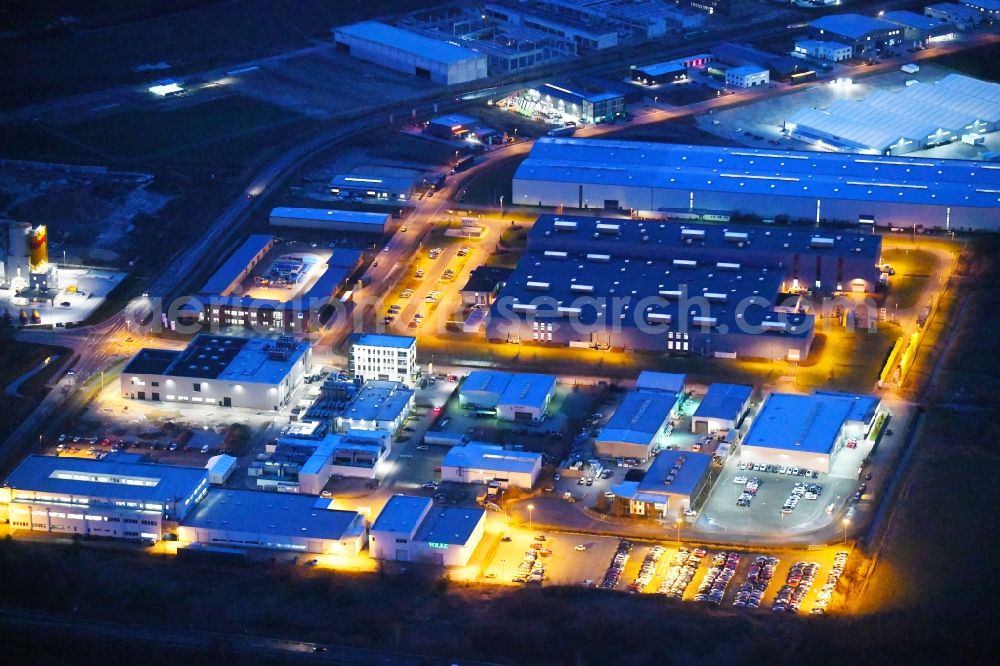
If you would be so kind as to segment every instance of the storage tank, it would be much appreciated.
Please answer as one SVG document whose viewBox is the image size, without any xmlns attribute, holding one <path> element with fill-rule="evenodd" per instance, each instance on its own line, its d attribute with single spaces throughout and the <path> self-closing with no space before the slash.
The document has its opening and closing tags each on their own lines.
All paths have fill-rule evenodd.
<svg viewBox="0 0 1000 666">
<path fill-rule="evenodd" d="M 9 226 L 8 256 L 11 264 L 16 264 L 15 259 L 28 257 L 28 238 L 32 230 L 30 223 L 18 222 L 12 222 Z"/>
<path fill-rule="evenodd" d="M 29 227 L 28 244 L 30 251 L 29 267 L 33 270 L 48 263 L 47 238 L 47 229 L 44 224 L 34 228 Z"/>
</svg>

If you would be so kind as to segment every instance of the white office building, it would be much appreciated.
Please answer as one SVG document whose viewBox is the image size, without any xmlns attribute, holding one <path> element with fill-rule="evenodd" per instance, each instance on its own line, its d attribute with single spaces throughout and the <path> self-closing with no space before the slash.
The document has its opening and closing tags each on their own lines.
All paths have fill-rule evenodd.
<svg viewBox="0 0 1000 666">
<path fill-rule="evenodd" d="M 277 339 L 244 338 L 202 334 L 194 338 L 184 350 L 143 349 L 126 365 L 120 376 L 121 395 L 127 399 L 244 408 L 258 410 L 279 410 L 286 404 L 311 365 L 311 346 L 287 336 Z"/>
<path fill-rule="evenodd" d="M 6 516 L 13 532 L 24 531 L 50 532 L 64 535 L 115 538 L 156 542 L 167 532 L 173 532 L 177 522 L 184 518 L 205 495 L 209 488 L 209 470 L 202 468 L 69 457 L 31 455 L 23 460 L 0 488 L 0 521 Z"/>
<path fill-rule="evenodd" d="M 398 381 L 368 380 L 336 420 L 338 429 L 342 433 L 351 430 L 380 430 L 395 434 L 402 426 L 414 404 L 414 391 Z"/>
<path fill-rule="evenodd" d="M 399 382 L 410 388 L 414 386 L 416 371 L 416 338 L 408 336 L 401 336 L 382 334 L 359 334 L 352 342 L 349 349 L 348 364 L 348 371 L 352 377 L 367 380 L 378 380 Z"/>
<path fill-rule="evenodd" d="M 751 88 L 769 83 L 769 78 L 770 74 L 767 68 L 751 65 L 746 65 L 728 69 L 725 73 L 727 85 L 740 88 Z"/>
<path fill-rule="evenodd" d="M 794 52 L 793 54 L 797 54 L 819 59 L 838 62 L 850 59 L 853 53 L 852 47 L 838 42 L 819 40 L 800 40 L 795 43 Z"/>
</svg>

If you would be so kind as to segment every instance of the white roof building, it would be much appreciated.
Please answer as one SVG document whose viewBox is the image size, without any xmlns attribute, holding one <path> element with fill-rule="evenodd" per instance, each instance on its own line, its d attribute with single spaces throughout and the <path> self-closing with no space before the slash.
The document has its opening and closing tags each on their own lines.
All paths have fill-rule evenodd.
<svg viewBox="0 0 1000 666">
<path fill-rule="evenodd" d="M 529 489 L 534 485 L 540 472 L 542 463 L 542 454 L 522 451 L 505 450 L 502 446 L 475 442 L 471 442 L 464 446 L 456 446 L 450 449 L 443 460 L 441 468 L 441 480 L 463 483 L 486 483 L 493 480 L 506 480 L 508 485 Z"/>
</svg>

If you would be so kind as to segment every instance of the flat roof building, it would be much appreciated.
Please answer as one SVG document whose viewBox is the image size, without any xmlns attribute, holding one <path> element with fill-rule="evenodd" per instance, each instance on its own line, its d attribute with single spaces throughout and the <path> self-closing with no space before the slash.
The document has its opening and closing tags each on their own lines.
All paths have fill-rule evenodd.
<svg viewBox="0 0 1000 666">
<path fill-rule="evenodd" d="M 838 62 L 850 59 L 853 55 L 853 50 L 851 46 L 843 44 L 839 42 L 822 40 L 796 40 L 794 48 L 795 53 L 814 58 Z"/>
<path fill-rule="evenodd" d="M 286 336 L 276 339 L 232 337 L 199 333 L 183 351 L 155 349 L 141 349 L 123 369 L 120 378 L 122 396 L 128 399 L 200 404 L 261 410 L 277 410 L 285 405 L 311 365 L 311 346 Z"/>
<path fill-rule="evenodd" d="M 742 88 L 749 88 L 767 84 L 770 81 L 768 68 L 754 65 L 746 65 L 727 69 L 725 73 L 725 78 L 727 85 Z"/>
<path fill-rule="evenodd" d="M 329 209 L 277 207 L 271 210 L 269 220 L 270 226 L 312 229 L 327 231 L 385 234 L 389 232 L 391 218 L 389 214 Z"/>
<path fill-rule="evenodd" d="M 651 457 L 665 437 L 666 427 L 676 412 L 680 396 L 675 392 L 658 390 L 640 389 L 628 393 L 595 439 L 595 449 L 598 456 L 609 458 L 633 458 L 643 461 Z"/>
<path fill-rule="evenodd" d="M 494 480 L 500 481 L 502 485 L 531 489 L 534 485 L 541 470 L 542 454 L 522 451 L 505 450 L 502 446 L 475 442 L 471 442 L 463 446 L 454 446 L 446 454 L 441 466 L 441 480 L 462 483 L 487 483 Z"/>
<path fill-rule="evenodd" d="M 787 118 L 786 125 L 792 135 L 806 141 L 821 142 L 835 148 L 860 152 L 898 155 L 956 141 L 966 134 L 981 134 L 996 131 L 1000 123 L 1000 85 L 957 74 L 951 74 L 934 83 L 917 82 L 898 91 L 879 91 L 859 100 L 844 99 L 836 101 L 824 110 L 812 108 L 801 109 Z M 976 194 L 991 193 L 981 188 L 976 188 Z"/>
<path fill-rule="evenodd" d="M 352 377 L 367 380 L 378 380 L 399 382 L 408 387 L 413 388 L 416 375 L 416 338 L 411 336 L 401 336 L 385 334 L 362 333 L 354 336 L 349 347 L 348 362 L 348 371 Z"/>
<path fill-rule="evenodd" d="M 19 464 L 0 488 L 0 508 L 5 508 L 12 531 L 40 531 L 72 535 L 130 539 L 156 542 L 201 501 L 210 486 L 208 469 L 155 464 L 56 456 L 29 455 Z"/>
<path fill-rule="evenodd" d="M 669 373 L 646 370 L 640 372 L 636 382 L 636 390 L 646 389 L 662 391 L 678 395 L 683 394 L 685 390 L 686 375 L 679 373 Z"/>
<path fill-rule="evenodd" d="M 652 519 L 679 518 L 683 512 L 699 505 L 710 487 L 709 482 L 712 456 L 705 454 L 671 450 L 660 452 L 640 481 L 625 481 L 612 487 L 611 492 L 615 495 L 612 512 L 622 515 L 646 517 Z"/>
<path fill-rule="evenodd" d="M 625 97 L 623 93 L 612 91 L 591 92 L 575 90 L 563 84 L 546 83 L 535 89 L 541 101 L 550 106 L 558 109 L 589 124 L 612 122 L 623 114 L 625 109 Z"/>
<path fill-rule="evenodd" d="M 333 29 L 337 51 L 347 52 L 354 57 L 381 65 L 438 83 L 452 85 L 481 79 L 487 77 L 487 59 L 485 55 L 465 47 L 452 40 L 434 38 L 375 21 L 369 21 Z"/>
<path fill-rule="evenodd" d="M 485 510 L 480 508 L 448 507 L 435 507 L 431 498 L 394 495 L 388 501 L 369 530 L 369 550 L 373 558 L 402 561 L 425 561 L 446 566 L 465 566 L 468 562 L 482 538 L 485 528 Z"/>
<path fill-rule="evenodd" d="M 177 534 L 180 541 L 211 546 L 227 546 L 241 548 L 257 548 L 321 554 L 357 556 L 366 541 L 365 517 L 354 511 L 332 510 L 318 506 L 315 497 L 283 493 L 212 488 L 205 498 L 182 523 Z"/>
<path fill-rule="evenodd" d="M 464 407 L 489 410 L 495 409 L 498 418 L 505 420 L 537 422 L 543 420 L 555 391 L 556 379 L 554 375 L 514 373 L 488 370 L 477 370 L 469 373 L 459 388 L 459 402 Z"/>
<path fill-rule="evenodd" d="M 852 46 L 854 57 L 862 57 L 873 54 L 901 42 L 903 38 L 902 28 L 893 23 L 859 14 L 826 15 L 809 23 L 809 32 L 815 38 L 837 41 Z"/>
<path fill-rule="evenodd" d="M 463 305 L 475 305 L 479 304 L 490 305 L 499 291 L 506 283 L 512 272 L 511 268 L 495 266 L 479 266 L 472 270 L 466 283 L 460 290 Z"/>
<path fill-rule="evenodd" d="M 969 30 L 976 26 L 982 21 L 983 15 L 977 10 L 962 4 L 952 3 L 936 3 L 924 7 L 925 16 L 947 22 L 960 30 Z"/>
<path fill-rule="evenodd" d="M 381 430 L 393 434 L 399 430 L 413 407 L 415 392 L 400 382 L 380 380 L 370 380 L 365 382 L 361 389 L 336 420 L 338 429 L 342 432 L 349 430 Z"/>
<path fill-rule="evenodd" d="M 920 225 L 945 229 L 1000 229 L 1000 172 L 985 162 L 872 155 L 665 144 L 660 143 L 542 137 L 536 141 L 528 158 L 521 163 L 513 177 L 513 200 L 515 204 L 618 211 L 636 211 L 649 215 L 751 212 L 766 218 L 781 215 L 813 221 L 873 222 L 882 226 Z M 956 90 L 964 85 L 955 80 Z"/>
<path fill-rule="evenodd" d="M 741 461 L 756 464 L 770 464 L 807 469 L 829 474 L 837 454 L 843 449 L 847 437 L 855 436 L 864 418 L 874 419 L 871 402 L 849 394 L 821 393 L 806 395 L 775 393 L 769 396 L 754 419 L 741 444 Z"/>
<path fill-rule="evenodd" d="M 753 390 L 751 386 L 732 384 L 713 383 L 709 387 L 707 392 L 692 415 L 691 424 L 691 432 L 704 434 L 714 431 L 726 431 L 737 427 L 739 423 L 748 410 Z"/>
</svg>

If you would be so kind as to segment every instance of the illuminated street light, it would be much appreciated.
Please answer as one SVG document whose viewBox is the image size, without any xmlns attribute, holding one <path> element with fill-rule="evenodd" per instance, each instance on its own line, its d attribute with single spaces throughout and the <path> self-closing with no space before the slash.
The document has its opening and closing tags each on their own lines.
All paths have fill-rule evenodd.
<svg viewBox="0 0 1000 666">
<path fill-rule="evenodd" d="M 850 523 L 850 519 L 845 517 L 842 522 L 844 529 L 844 533 L 843 544 L 847 545 L 846 544 L 847 536 L 847 530 Z"/>
<path fill-rule="evenodd" d="M 677 541 L 680 542 L 680 530 L 682 522 L 682 518 L 678 517 L 675 523 L 675 524 L 677 531 Z"/>
<path fill-rule="evenodd" d="M 532 524 L 532 513 L 534 508 L 534 504 L 528 504 L 527 509 L 528 509 L 529 519 L 529 531 L 533 531 Z"/>
</svg>

